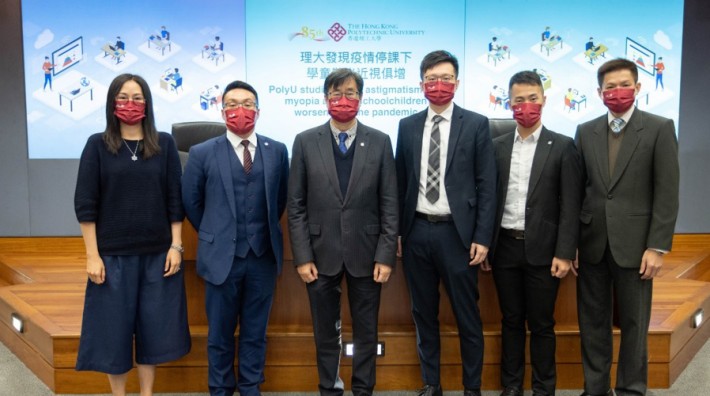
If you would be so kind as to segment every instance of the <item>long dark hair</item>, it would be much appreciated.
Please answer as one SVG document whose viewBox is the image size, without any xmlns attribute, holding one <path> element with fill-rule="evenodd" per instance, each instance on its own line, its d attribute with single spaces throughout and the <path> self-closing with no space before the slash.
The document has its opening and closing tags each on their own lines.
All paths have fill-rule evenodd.
<svg viewBox="0 0 710 396">
<path fill-rule="evenodd" d="M 108 149 L 111 153 L 116 154 L 123 144 L 123 140 L 120 131 L 120 121 L 114 114 L 116 103 L 116 98 L 124 84 L 128 81 L 135 81 L 141 88 L 145 101 L 145 116 L 142 120 L 141 123 L 144 136 L 143 143 L 140 148 L 144 159 L 150 158 L 160 152 L 160 147 L 158 141 L 158 135 L 153 110 L 151 92 L 147 83 L 143 78 L 137 75 L 125 73 L 118 76 L 112 81 L 108 89 L 106 105 L 106 128 L 103 134 L 103 139 Z"/>
</svg>

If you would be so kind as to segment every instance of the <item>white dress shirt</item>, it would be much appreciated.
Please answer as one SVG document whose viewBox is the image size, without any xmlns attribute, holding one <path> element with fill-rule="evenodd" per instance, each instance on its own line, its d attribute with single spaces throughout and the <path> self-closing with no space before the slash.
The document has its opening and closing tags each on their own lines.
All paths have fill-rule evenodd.
<svg viewBox="0 0 710 396">
<path fill-rule="evenodd" d="M 254 132 L 246 139 L 244 139 L 235 134 L 230 131 L 226 131 L 226 136 L 229 141 L 233 147 L 241 164 L 244 165 L 244 147 L 241 142 L 245 140 L 249 141 L 249 150 L 253 163 L 256 159 L 256 154 L 257 136 Z"/>
<path fill-rule="evenodd" d="M 501 228 L 525 231 L 525 225 L 526 204 L 531 171 L 536 148 L 542 128 L 542 125 L 526 138 L 522 139 L 516 127 L 515 137 L 511 156 L 510 169 L 506 197 L 501 224 Z"/>
<path fill-rule="evenodd" d="M 446 110 L 439 114 L 443 119 L 439 122 L 440 140 L 440 151 L 439 149 L 440 158 L 439 199 L 433 204 L 428 201 L 426 197 L 426 188 L 429 152 L 432 128 L 434 124 L 432 120 L 436 113 L 429 107 L 423 131 L 421 156 L 420 167 L 419 190 L 416 211 L 427 214 L 444 215 L 451 213 L 445 187 L 446 163 L 451 124 L 454 106 L 452 102 Z"/>
</svg>

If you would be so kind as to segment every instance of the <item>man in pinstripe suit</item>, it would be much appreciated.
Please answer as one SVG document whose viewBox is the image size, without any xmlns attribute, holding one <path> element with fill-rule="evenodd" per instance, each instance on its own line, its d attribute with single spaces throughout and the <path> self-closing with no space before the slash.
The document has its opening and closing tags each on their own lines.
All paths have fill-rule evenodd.
<svg viewBox="0 0 710 396">
<path fill-rule="evenodd" d="M 319 378 L 319 389 L 322 395 L 342 395 L 344 386 L 339 374 L 339 363 L 341 350 L 340 317 L 341 285 L 343 277 L 347 279 L 349 303 L 352 315 L 354 351 L 352 367 L 352 391 L 355 396 L 372 394 L 375 383 L 375 365 L 377 341 L 377 329 L 381 284 L 387 281 L 395 262 L 398 227 L 398 212 L 396 178 L 392 146 L 386 134 L 362 124 L 356 118 L 363 86 L 360 75 L 348 69 L 336 69 L 326 79 L 324 85 L 325 98 L 331 118 L 328 122 L 297 135 L 294 143 L 287 202 L 289 226 L 294 262 L 301 278 L 307 285 L 314 330 Z"/>
</svg>

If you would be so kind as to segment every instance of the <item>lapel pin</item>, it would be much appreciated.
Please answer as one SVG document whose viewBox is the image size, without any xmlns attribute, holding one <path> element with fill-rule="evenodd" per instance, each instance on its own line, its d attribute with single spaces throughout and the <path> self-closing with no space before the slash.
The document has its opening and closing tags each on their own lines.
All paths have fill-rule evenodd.
<svg viewBox="0 0 710 396">
<path fill-rule="evenodd" d="M 360 145 L 362 147 L 364 147 L 365 143 L 363 142 L 361 142 Z"/>
<path fill-rule="evenodd" d="M 268 146 L 269 144 L 270 143 L 266 142 L 265 141 L 264 146 Z"/>
<path fill-rule="evenodd" d="M 552 143 L 552 141 L 548 141 L 548 143 L 546 144 L 551 145 Z"/>
</svg>

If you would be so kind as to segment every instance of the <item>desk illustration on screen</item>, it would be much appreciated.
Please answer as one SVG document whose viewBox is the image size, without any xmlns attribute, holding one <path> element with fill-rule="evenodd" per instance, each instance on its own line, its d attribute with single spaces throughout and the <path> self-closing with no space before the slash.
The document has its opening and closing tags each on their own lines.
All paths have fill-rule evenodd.
<svg viewBox="0 0 710 396">
<path fill-rule="evenodd" d="M 90 82 L 90 80 L 85 77 L 81 77 L 78 81 L 72 82 L 69 86 L 59 91 L 59 104 L 61 108 L 63 104 L 63 97 L 69 101 L 69 106 L 70 112 L 73 112 L 74 108 L 73 106 L 74 100 L 88 93 L 90 96 L 90 100 L 93 101 L 93 87 Z"/>
<path fill-rule="evenodd" d="M 52 63 L 54 64 L 53 75 L 56 76 L 77 64 L 83 59 L 83 38 L 80 36 L 52 53 Z"/>
</svg>

